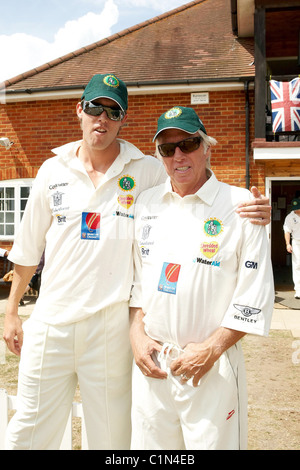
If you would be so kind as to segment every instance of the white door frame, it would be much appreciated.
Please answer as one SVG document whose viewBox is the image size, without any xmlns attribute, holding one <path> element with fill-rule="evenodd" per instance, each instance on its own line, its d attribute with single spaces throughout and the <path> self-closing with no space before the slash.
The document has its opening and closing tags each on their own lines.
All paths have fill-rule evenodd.
<svg viewBox="0 0 300 470">
<path fill-rule="evenodd" d="M 300 180 L 300 176 L 291 177 L 285 176 L 280 176 L 278 177 L 266 177 L 265 182 L 265 193 L 266 197 L 268 197 L 270 201 L 270 204 L 272 204 L 272 181 L 287 181 Z M 271 233 L 272 223 L 271 223 L 269 224 L 268 224 L 266 228 L 267 228 L 268 236 L 270 244 L 271 246 Z"/>
</svg>

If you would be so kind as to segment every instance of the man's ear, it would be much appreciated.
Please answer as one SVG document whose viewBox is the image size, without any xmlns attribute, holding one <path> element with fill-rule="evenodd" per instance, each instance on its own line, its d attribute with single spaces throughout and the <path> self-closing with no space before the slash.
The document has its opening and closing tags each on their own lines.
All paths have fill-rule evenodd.
<svg viewBox="0 0 300 470">
<path fill-rule="evenodd" d="M 80 117 L 80 116 L 83 111 L 83 109 L 81 103 L 82 102 L 78 102 L 76 106 L 76 112 L 78 117 Z"/>
<path fill-rule="evenodd" d="M 128 118 L 128 115 L 127 112 L 121 122 L 121 126 L 123 127 L 126 123 Z"/>
<path fill-rule="evenodd" d="M 206 151 L 205 156 L 206 160 L 210 159 L 211 155 L 211 147 L 208 147 Z"/>
</svg>

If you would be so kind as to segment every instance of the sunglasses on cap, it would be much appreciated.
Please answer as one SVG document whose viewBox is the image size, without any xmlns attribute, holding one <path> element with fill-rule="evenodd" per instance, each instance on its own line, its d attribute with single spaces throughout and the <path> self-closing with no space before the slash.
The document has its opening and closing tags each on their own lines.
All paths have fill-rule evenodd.
<svg viewBox="0 0 300 470">
<path fill-rule="evenodd" d="M 104 106 L 100 104 L 96 103 L 95 104 L 91 101 L 86 101 L 82 100 L 82 106 L 83 110 L 86 114 L 94 116 L 98 116 L 100 115 L 105 111 L 109 119 L 113 120 L 114 121 L 120 121 L 124 118 L 125 114 L 120 108 L 115 108 Z"/>
<path fill-rule="evenodd" d="M 166 143 L 158 145 L 158 149 L 161 156 L 164 157 L 170 157 L 174 156 L 176 148 L 179 147 L 180 150 L 184 153 L 190 153 L 198 149 L 200 146 L 202 140 L 203 139 L 199 136 L 195 137 L 191 137 L 175 143 Z"/>
</svg>

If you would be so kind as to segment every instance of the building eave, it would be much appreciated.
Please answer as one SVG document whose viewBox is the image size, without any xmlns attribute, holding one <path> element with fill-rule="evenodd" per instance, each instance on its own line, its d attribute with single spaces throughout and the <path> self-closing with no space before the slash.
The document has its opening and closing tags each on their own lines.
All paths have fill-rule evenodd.
<svg viewBox="0 0 300 470">
<path fill-rule="evenodd" d="M 233 78 L 229 78 L 204 80 L 189 80 L 167 81 L 131 82 L 127 83 L 128 91 L 129 95 L 140 95 L 163 94 L 211 91 L 243 90 L 245 81 L 254 82 L 254 77 Z M 7 90 L 3 95 L 1 101 L 7 103 L 30 101 L 57 100 L 66 99 L 80 99 L 85 86 L 66 87 L 44 88 L 17 90 Z"/>
</svg>

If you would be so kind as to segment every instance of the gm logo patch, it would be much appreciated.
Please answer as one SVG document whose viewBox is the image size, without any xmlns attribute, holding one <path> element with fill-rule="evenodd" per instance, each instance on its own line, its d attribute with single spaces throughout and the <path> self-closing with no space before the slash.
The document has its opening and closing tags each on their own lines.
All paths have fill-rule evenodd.
<svg viewBox="0 0 300 470">
<path fill-rule="evenodd" d="M 246 261 L 245 263 L 245 267 L 248 268 L 253 269 L 257 269 L 258 267 L 258 263 L 256 262 L 250 261 Z"/>
</svg>

